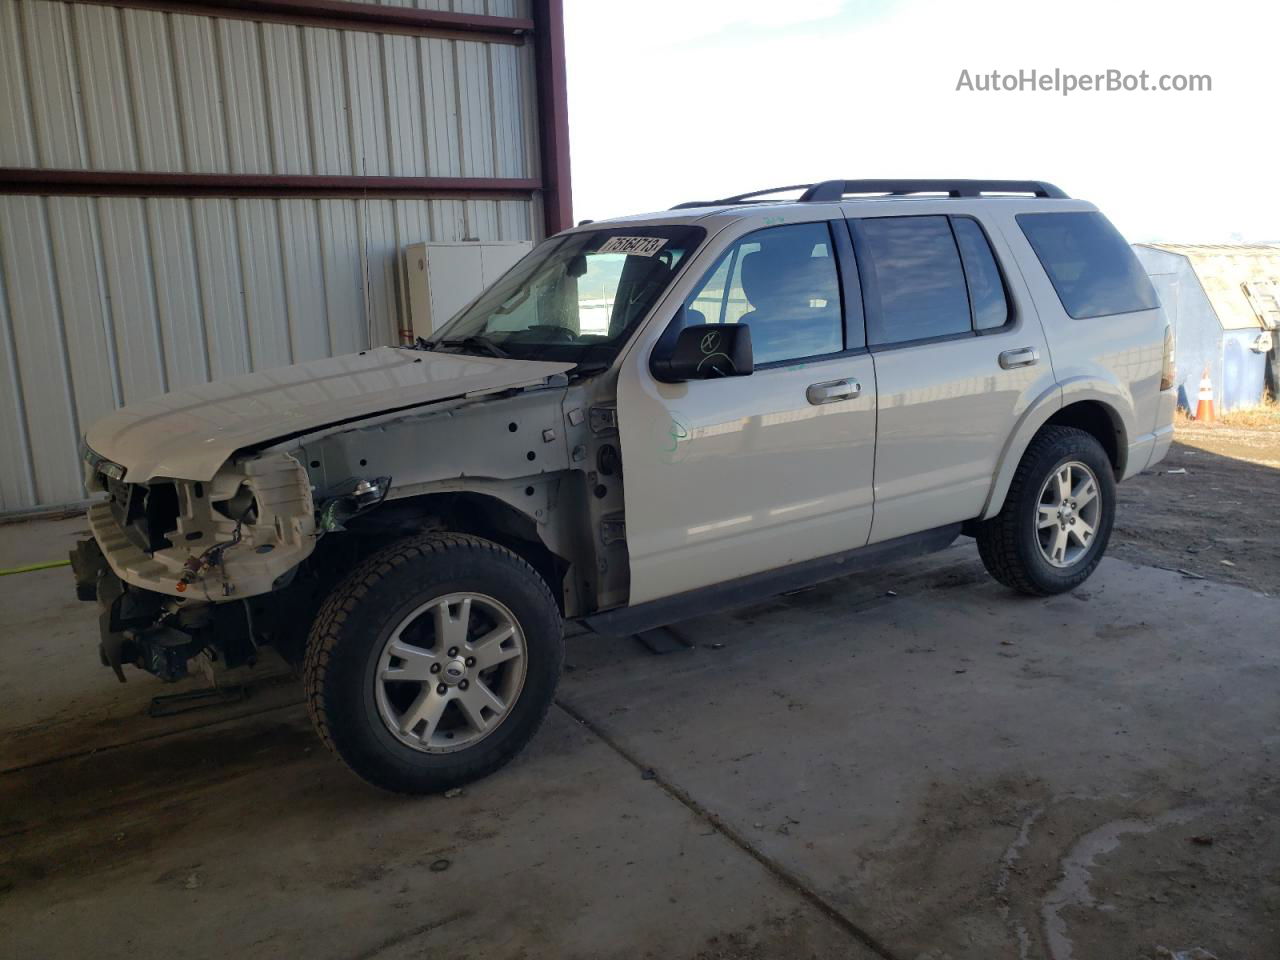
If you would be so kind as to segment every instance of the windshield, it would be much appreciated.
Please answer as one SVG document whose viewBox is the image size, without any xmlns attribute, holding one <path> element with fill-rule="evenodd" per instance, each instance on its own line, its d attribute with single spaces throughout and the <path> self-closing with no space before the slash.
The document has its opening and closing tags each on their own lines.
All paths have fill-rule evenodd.
<svg viewBox="0 0 1280 960">
<path fill-rule="evenodd" d="M 707 232 L 701 228 L 681 225 L 622 227 L 568 234 L 543 242 L 432 338 L 434 348 L 508 356 L 518 359 L 608 364 L 671 282 Z"/>
</svg>

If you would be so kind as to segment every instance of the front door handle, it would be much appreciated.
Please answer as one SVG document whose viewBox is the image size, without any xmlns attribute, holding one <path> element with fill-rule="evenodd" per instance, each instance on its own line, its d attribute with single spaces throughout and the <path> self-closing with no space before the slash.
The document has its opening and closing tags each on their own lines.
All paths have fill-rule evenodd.
<svg viewBox="0 0 1280 960">
<path fill-rule="evenodd" d="M 1032 346 L 1003 351 L 999 355 L 998 359 L 1000 367 L 1007 370 L 1036 364 L 1039 359 L 1039 354 L 1037 349 Z"/>
<path fill-rule="evenodd" d="M 861 392 L 861 386 L 859 382 L 847 379 L 842 379 L 813 384 L 807 388 L 806 395 L 808 402 L 814 405 L 819 405 L 858 397 Z"/>
</svg>

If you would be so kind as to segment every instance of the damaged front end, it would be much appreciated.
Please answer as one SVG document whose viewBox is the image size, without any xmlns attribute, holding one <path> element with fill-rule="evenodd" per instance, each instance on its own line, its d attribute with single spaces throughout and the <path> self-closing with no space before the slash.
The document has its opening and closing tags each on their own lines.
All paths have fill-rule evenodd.
<svg viewBox="0 0 1280 960">
<path fill-rule="evenodd" d="M 79 599 L 98 603 L 100 639 L 99 654 L 103 665 L 111 667 L 120 681 L 125 683 L 124 664 L 133 665 L 170 683 L 188 675 L 188 661 L 205 652 L 228 668 L 254 662 L 256 651 L 248 602 L 225 604 L 185 601 L 127 584 L 113 571 L 95 540 L 80 541 L 71 555 Z"/>
<path fill-rule="evenodd" d="M 287 661 L 299 661 L 315 611 L 353 564 L 392 538 L 420 531 L 438 519 L 407 498 L 431 499 L 434 512 L 466 513 L 469 497 L 484 492 L 536 539 L 546 529 L 559 474 L 569 463 L 560 403 L 573 362 L 527 360 L 381 347 L 191 387 L 129 405 L 91 425 L 84 439 L 85 482 L 90 493 L 106 494 L 87 511 L 92 537 L 76 550 L 77 594 L 100 604 L 103 658 L 119 674 L 130 663 L 170 681 L 184 674 L 188 660 L 203 654 L 232 666 L 252 659 L 259 646 L 272 645 Z M 481 531 L 501 537 L 513 524 L 484 516 Z M 537 547 L 566 555 L 567 543 Z M 502 442 L 475 443 L 481 431 Z"/>
<path fill-rule="evenodd" d="M 187 663 L 202 652 L 232 668 L 253 660 L 257 645 L 251 599 L 282 589 L 316 546 L 315 514 L 309 480 L 302 466 L 286 453 L 228 463 L 209 482 L 158 479 L 130 484 L 123 468 L 90 454 L 85 457 L 87 487 L 108 497 L 92 505 L 87 515 L 93 538 L 78 543 L 71 556 L 79 599 L 98 602 L 102 660 L 124 681 L 123 664 L 132 664 L 169 682 L 187 675 Z"/>
</svg>

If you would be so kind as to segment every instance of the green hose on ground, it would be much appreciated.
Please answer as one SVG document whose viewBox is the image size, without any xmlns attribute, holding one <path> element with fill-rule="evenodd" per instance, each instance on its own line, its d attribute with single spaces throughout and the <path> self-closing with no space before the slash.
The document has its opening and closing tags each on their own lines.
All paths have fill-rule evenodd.
<svg viewBox="0 0 1280 960">
<path fill-rule="evenodd" d="M 5 576 L 61 567 L 70 565 L 70 559 L 63 559 L 65 560 L 52 561 L 27 565 L 5 569 L 0 569 L 0 577 Z"/>
</svg>

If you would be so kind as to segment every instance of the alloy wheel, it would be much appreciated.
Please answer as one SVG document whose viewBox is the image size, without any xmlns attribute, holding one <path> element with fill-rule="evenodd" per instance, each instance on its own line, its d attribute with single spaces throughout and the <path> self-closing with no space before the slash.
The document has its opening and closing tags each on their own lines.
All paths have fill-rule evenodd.
<svg viewBox="0 0 1280 960">
<path fill-rule="evenodd" d="M 476 593 L 453 593 L 427 601 L 405 616 L 384 642 L 374 679 L 376 706 L 385 726 L 398 741 L 416 750 L 432 753 L 449 753 L 469 747 L 491 734 L 506 719 L 522 690 L 527 672 L 526 643 L 518 621 L 507 607 L 492 597 Z"/>
<path fill-rule="evenodd" d="M 1090 468 L 1080 461 L 1069 461 L 1058 466 L 1042 486 L 1038 500 L 1036 534 L 1041 554 L 1048 563 L 1059 568 L 1072 567 L 1087 554 L 1095 539 L 1101 516 L 1102 503 L 1098 479 Z"/>
</svg>

